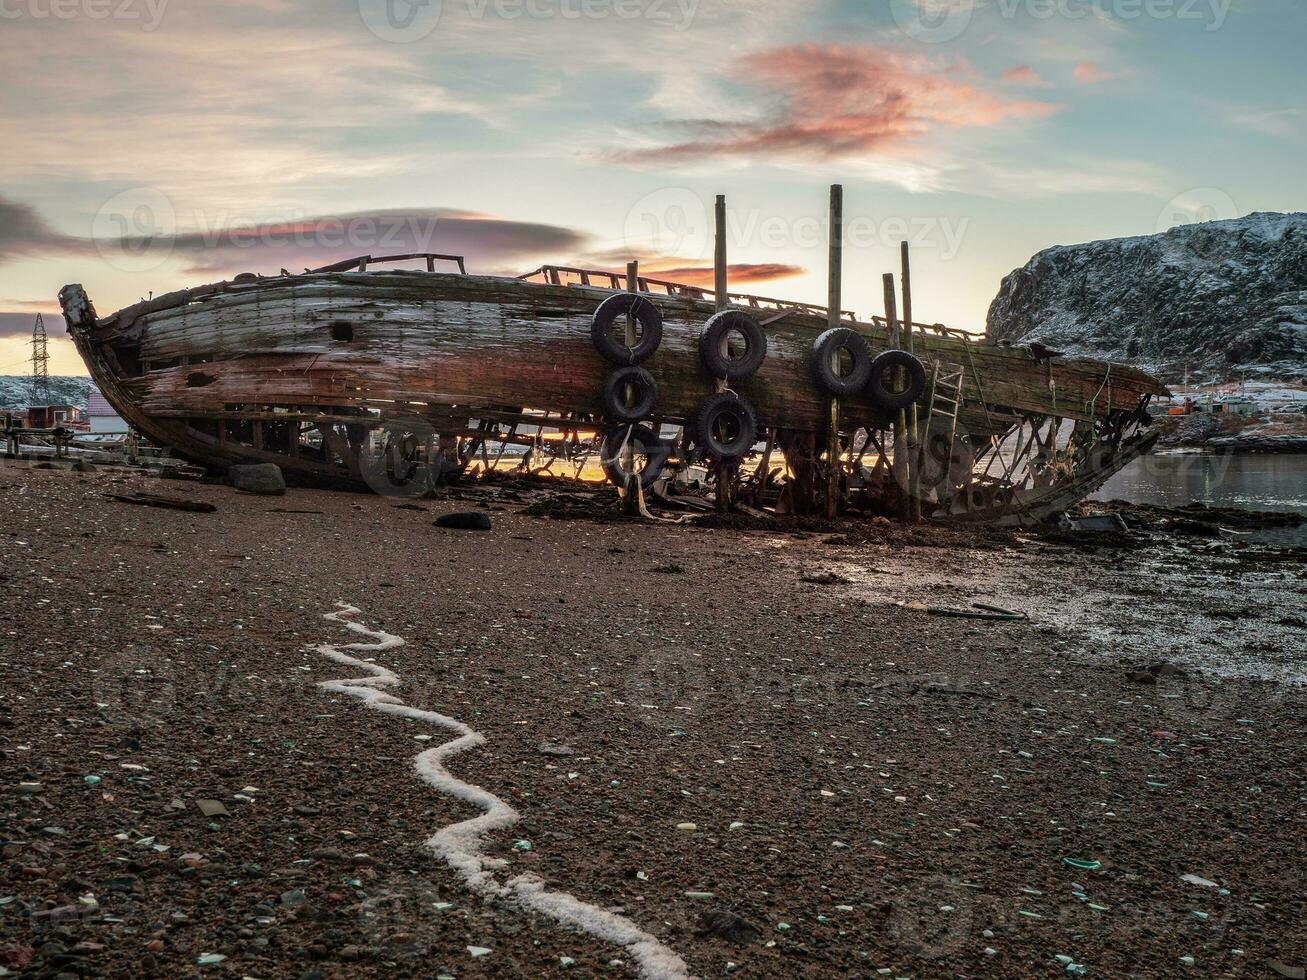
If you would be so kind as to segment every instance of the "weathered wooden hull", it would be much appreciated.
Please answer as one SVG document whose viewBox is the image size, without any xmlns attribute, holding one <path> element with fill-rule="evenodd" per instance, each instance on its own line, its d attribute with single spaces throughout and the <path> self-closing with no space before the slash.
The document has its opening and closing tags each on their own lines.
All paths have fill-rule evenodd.
<svg viewBox="0 0 1307 980">
<path fill-rule="evenodd" d="M 468 420 L 533 409 L 602 426 L 601 388 L 611 367 L 593 347 L 589 331 L 594 310 L 613 290 L 491 277 L 403 271 L 309 273 L 221 283 L 168 294 L 99 319 L 79 285 L 60 293 L 70 331 L 97 384 L 122 416 L 145 435 L 197 464 L 218 468 L 237 461 L 275 460 L 295 479 L 319 483 L 354 482 L 359 474 L 340 462 L 350 453 L 305 453 L 297 433 L 305 425 L 356 433 L 394 419 L 425 418 L 439 432 L 460 435 Z M 917 336 L 917 356 L 964 366 L 964 414 L 973 429 L 1001 428 L 1003 419 L 1032 414 L 1091 420 L 1136 410 L 1150 396 L 1165 391 L 1153 378 L 1131 368 L 1085 360 L 1038 361 L 1025 349 L 999 347 L 945 335 Z M 809 368 L 812 343 L 828 322 L 810 309 L 754 311 L 767 333 L 768 357 L 756 376 L 732 386 L 754 406 L 761 427 L 818 432 L 828 425 L 830 398 L 815 384 Z M 658 419 L 668 422 L 684 421 L 716 387 L 698 358 L 698 336 L 715 307 L 701 298 L 648 293 L 664 319 L 663 342 L 645 366 L 659 382 Z M 885 426 L 886 418 L 865 396 L 841 401 L 841 429 Z M 845 322 L 864 336 L 874 353 L 891 347 L 891 334 L 883 324 Z"/>
</svg>

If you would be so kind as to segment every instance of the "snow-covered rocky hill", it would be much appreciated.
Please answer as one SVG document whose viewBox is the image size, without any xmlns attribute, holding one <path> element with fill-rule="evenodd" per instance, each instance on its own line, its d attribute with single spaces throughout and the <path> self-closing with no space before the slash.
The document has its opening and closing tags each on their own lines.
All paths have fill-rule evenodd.
<svg viewBox="0 0 1307 980">
<path fill-rule="evenodd" d="M 1054 349 L 1136 363 L 1169 379 L 1179 379 L 1188 368 L 1195 379 L 1222 380 L 1237 377 L 1307 379 L 1307 213 L 1255 213 L 1243 218 L 1180 226 L 1161 234 L 1045 249 L 1004 279 L 988 313 L 987 330 L 992 338 L 1017 342 L 1038 341 Z"/>
<path fill-rule="evenodd" d="M 85 408 L 92 383 L 90 377 L 80 376 L 49 377 L 50 402 L 54 404 L 67 404 Z M 0 376 L 0 408 L 28 408 L 31 404 L 32 385 L 30 376 Z"/>
</svg>

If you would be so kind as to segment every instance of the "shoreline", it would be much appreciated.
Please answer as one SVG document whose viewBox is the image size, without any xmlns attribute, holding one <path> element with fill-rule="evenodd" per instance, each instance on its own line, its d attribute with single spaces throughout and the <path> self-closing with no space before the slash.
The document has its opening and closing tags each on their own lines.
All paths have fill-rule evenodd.
<svg viewBox="0 0 1307 980">
<path fill-rule="evenodd" d="M 0 633 L 18 639 L 3 656 L 7 903 L 0 905 L 0 964 L 49 977 L 67 969 L 120 977 L 150 971 L 227 976 L 635 976 L 627 953 L 509 903 L 480 900 L 422 846 L 435 830 L 477 814 L 418 779 L 413 760 L 444 736 L 317 687 L 359 673 L 325 664 L 316 647 L 341 638 L 321 617 L 342 600 L 362 609 L 358 622 L 406 641 L 368 656 L 403 680 L 402 701 L 475 728 L 485 743 L 448 761 L 451 774 L 510 802 L 521 822 L 486 838 L 486 856 L 634 923 L 704 976 L 1064 974 L 1066 956 L 1095 975 L 1190 976 L 1255 974 L 1270 960 L 1307 963 L 1300 882 L 1292 873 L 1307 823 L 1293 773 L 1307 737 L 1302 686 L 1258 678 L 1301 676 L 1302 549 L 1249 546 L 1160 526 L 1121 536 L 892 525 L 884 521 L 739 526 L 532 518 L 527 510 L 565 491 L 512 480 L 413 502 L 301 489 L 278 498 L 106 469 L 85 474 L 0 463 L 0 501 L 7 503 Z M 933 616 L 924 606 L 969 607 L 975 601 L 1018 609 L 1030 620 L 998 623 Z M 135 507 L 106 497 L 141 491 L 214 505 L 212 514 Z M 489 533 L 436 529 L 435 517 L 471 508 L 492 518 Z"/>
</svg>

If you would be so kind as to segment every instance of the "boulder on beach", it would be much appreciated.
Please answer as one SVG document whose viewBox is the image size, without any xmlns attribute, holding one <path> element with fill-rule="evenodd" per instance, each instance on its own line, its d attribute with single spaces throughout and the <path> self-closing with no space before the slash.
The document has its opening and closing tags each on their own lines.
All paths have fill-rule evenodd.
<svg viewBox="0 0 1307 980">
<path fill-rule="evenodd" d="M 233 487 L 242 492 L 263 495 L 284 495 L 287 488 L 280 466 L 270 463 L 261 464 L 238 464 L 228 467 L 227 478 Z"/>
</svg>

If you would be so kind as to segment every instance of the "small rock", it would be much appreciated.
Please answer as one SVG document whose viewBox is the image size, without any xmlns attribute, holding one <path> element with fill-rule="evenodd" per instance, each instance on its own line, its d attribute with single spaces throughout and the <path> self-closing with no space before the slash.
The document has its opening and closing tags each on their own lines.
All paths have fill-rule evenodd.
<svg viewBox="0 0 1307 980">
<path fill-rule="evenodd" d="M 714 909 L 706 912 L 700 917 L 698 930 L 701 935 L 710 935 L 738 945 L 742 945 L 754 942 L 761 938 L 761 931 L 758 927 L 742 917 L 726 909 Z"/>
<path fill-rule="evenodd" d="M 536 751 L 540 754 L 551 756 L 570 756 L 576 754 L 576 750 L 566 745 L 545 742 L 541 744 Z"/>
<path fill-rule="evenodd" d="M 492 949 L 486 947 L 470 945 L 466 947 L 468 953 L 474 958 L 482 957 L 492 953 Z"/>
<path fill-rule="evenodd" d="M 1188 672 L 1165 661 L 1152 664 L 1147 669 L 1148 673 L 1152 675 L 1156 678 L 1163 678 L 1188 679 L 1189 675 Z"/>
<path fill-rule="evenodd" d="M 198 799 L 194 802 L 203 816 L 208 817 L 223 815 L 229 815 L 229 811 L 221 801 L 210 799 Z"/>
<path fill-rule="evenodd" d="M 697 831 L 697 824 L 690 822 L 683 822 L 676 825 L 676 830 L 686 833 L 691 833 Z"/>
<path fill-rule="evenodd" d="M 490 518 L 486 514 L 478 512 L 469 512 L 465 513 L 455 513 L 441 516 L 433 523 L 437 528 L 485 531 L 490 531 L 492 526 Z"/>
<path fill-rule="evenodd" d="M 227 479 L 235 489 L 248 493 L 262 495 L 285 495 L 287 488 L 280 466 L 272 463 L 260 464 L 236 464 L 228 468 Z"/>
</svg>

